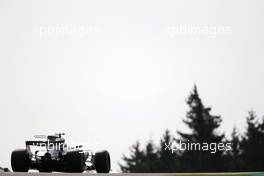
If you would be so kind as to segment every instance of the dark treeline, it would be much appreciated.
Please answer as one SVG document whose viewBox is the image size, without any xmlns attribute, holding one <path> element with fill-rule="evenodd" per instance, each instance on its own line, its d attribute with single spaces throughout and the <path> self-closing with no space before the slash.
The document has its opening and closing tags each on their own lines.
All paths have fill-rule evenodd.
<svg viewBox="0 0 264 176">
<path fill-rule="evenodd" d="M 189 128 L 191 132 L 189 133 L 185 133 L 178 131 L 174 136 L 167 129 L 161 138 L 159 143 L 155 144 L 152 140 L 148 141 L 146 145 L 142 146 L 137 142 L 131 146 L 129 156 L 123 155 L 120 167 L 123 172 L 139 172 L 143 173 L 148 172 L 216 172 L 239 171 L 264 171 L 264 118 L 260 122 L 253 111 L 249 112 L 246 118 L 247 121 L 245 133 L 239 134 L 236 128 L 234 128 L 230 138 L 227 138 L 224 133 L 220 133 L 218 130 L 221 124 L 222 120 L 220 116 L 214 115 L 211 114 L 211 108 L 204 106 L 195 85 L 193 90 L 187 99 L 187 103 L 189 108 L 183 121 Z M 180 143 L 190 144 L 201 144 L 202 150 L 196 146 L 195 150 L 188 150 L 186 147 L 185 150 L 173 150 L 173 144 L 184 145 Z M 211 147 L 216 150 L 211 150 Z M 217 150 L 214 148 L 217 146 Z"/>
</svg>

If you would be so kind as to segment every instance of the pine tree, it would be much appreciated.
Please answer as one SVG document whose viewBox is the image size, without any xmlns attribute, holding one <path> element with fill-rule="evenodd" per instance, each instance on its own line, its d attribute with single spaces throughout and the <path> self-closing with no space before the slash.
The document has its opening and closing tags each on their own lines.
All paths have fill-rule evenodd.
<svg viewBox="0 0 264 176">
<path fill-rule="evenodd" d="M 245 135 L 242 140 L 241 146 L 242 152 L 242 158 L 244 162 L 244 166 L 247 171 L 262 171 L 264 167 L 264 118 L 261 123 L 257 121 L 256 113 L 255 115 L 254 111 L 250 111 L 248 116 L 247 119 L 247 127 Z"/>
<path fill-rule="evenodd" d="M 187 100 L 187 103 L 190 109 L 187 113 L 186 118 L 182 121 L 190 128 L 191 132 L 190 134 L 186 133 L 179 132 L 177 133 L 181 136 L 181 140 L 186 143 L 199 143 L 201 144 L 205 142 L 210 144 L 211 143 L 219 143 L 223 141 L 224 134 L 217 134 L 217 129 L 220 125 L 222 120 L 220 116 L 210 115 L 211 108 L 204 106 L 199 96 L 196 85 L 195 85 L 193 90 Z M 223 165 L 222 152 L 217 150 L 216 153 L 210 153 L 210 150 L 206 151 L 198 150 L 200 151 L 189 150 L 185 150 L 181 158 L 187 172 L 201 172 L 220 171 L 223 169 Z"/>
<path fill-rule="evenodd" d="M 142 172 L 154 173 L 155 172 L 159 172 L 158 163 L 159 163 L 159 159 L 157 151 L 157 148 L 153 142 L 153 140 L 149 140 L 147 144 L 146 145 L 144 153 L 144 158 L 143 160 L 146 170 Z"/>
<path fill-rule="evenodd" d="M 145 150 L 141 150 L 140 147 L 140 143 L 138 142 L 131 147 L 130 152 L 130 156 L 125 156 L 124 154 L 122 158 L 125 163 L 124 165 L 123 165 L 119 163 L 122 172 L 141 173 L 148 173 L 159 172 L 158 164 L 159 160 L 157 151 L 157 147 L 154 144 L 152 140 L 149 140 L 144 149 Z"/>
<path fill-rule="evenodd" d="M 159 156 L 159 163 L 158 168 L 159 166 L 159 171 L 163 173 L 176 172 L 182 171 L 181 170 L 181 168 L 179 158 L 179 154 L 173 151 L 171 151 L 171 148 L 174 142 L 175 142 L 174 137 L 170 134 L 169 130 L 165 130 L 165 132 L 162 137 L 160 141 L 160 145 L 158 150 Z"/>
<path fill-rule="evenodd" d="M 231 140 L 229 141 L 227 141 L 231 143 L 231 146 L 232 150 L 227 151 L 225 155 L 225 170 L 228 171 L 234 171 L 238 172 L 239 171 L 243 171 L 243 166 L 242 168 L 243 162 L 241 156 L 241 141 L 239 133 L 238 133 L 236 128 L 234 127 L 232 132 L 231 135 Z"/>
<path fill-rule="evenodd" d="M 122 156 L 122 160 L 126 163 L 123 165 L 119 163 L 120 169 L 121 167 L 122 172 L 135 172 L 135 173 L 139 172 L 143 172 L 147 170 L 144 163 L 144 153 L 140 148 L 140 143 L 137 141 L 130 149 L 130 156 L 128 157 L 124 155 Z"/>
</svg>

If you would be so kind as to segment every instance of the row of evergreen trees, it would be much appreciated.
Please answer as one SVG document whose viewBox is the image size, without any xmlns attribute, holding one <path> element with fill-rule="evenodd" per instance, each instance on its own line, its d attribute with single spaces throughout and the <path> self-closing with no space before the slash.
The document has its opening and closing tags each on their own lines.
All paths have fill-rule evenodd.
<svg viewBox="0 0 264 176">
<path fill-rule="evenodd" d="M 227 139 L 224 134 L 217 131 L 222 121 L 221 117 L 211 114 L 211 108 L 204 106 L 199 96 L 196 85 L 187 100 L 187 102 L 189 109 L 183 122 L 188 126 L 192 133 L 185 133 L 178 131 L 178 141 L 167 129 L 161 138 L 159 144 L 157 145 L 151 140 L 144 146 L 140 146 L 140 142 L 137 142 L 131 147 L 129 156 L 123 155 L 120 167 L 123 172 L 139 172 L 143 173 L 148 172 L 210 172 L 243 171 L 264 171 L 264 118 L 260 123 L 258 120 L 254 112 L 250 111 L 247 118 L 247 125 L 246 132 L 242 135 L 237 132 L 235 127 L 231 135 L 231 139 Z M 184 142 L 189 143 L 217 143 L 230 144 L 232 150 L 218 150 L 214 153 L 210 152 L 210 150 L 186 150 L 173 152 L 167 148 L 168 144 L 178 143 L 179 139 Z"/>
</svg>

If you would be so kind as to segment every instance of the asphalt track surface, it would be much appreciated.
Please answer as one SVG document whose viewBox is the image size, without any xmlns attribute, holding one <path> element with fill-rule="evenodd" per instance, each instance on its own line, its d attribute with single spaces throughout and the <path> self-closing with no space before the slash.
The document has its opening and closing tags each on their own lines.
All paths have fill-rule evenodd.
<svg viewBox="0 0 264 176">
<path fill-rule="evenodd" d="M 23 173 L 5 172 L 0 172 L 0 176 L 86 176 L 84 175 L 95 176 L 264 176 L 264 172 L 260 173 L 183 173 L 185 174 L 181 173 L 113 173 L 105 174 L 87 173 L 37 173 L 39 172 L 31 173 Z"/>
</svg>

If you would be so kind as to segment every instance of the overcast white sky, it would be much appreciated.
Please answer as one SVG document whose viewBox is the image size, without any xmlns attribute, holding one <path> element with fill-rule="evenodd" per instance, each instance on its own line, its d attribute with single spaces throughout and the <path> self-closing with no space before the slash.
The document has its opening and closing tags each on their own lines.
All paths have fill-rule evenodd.
<svg viewBox="0 0 264 176">
<path fill-rule="evenodd" d="M 264 62 L 263 58 L 264 26 L 264 2 L 260 0 L 207 0 L 199 1 L 195 0 L 149 1 L 136 0 L 94 1 L 79 0 L 63 1 L 48 0 L 42 1 L 35 0 L 25 1 L 0 0 L 0 118 L 1 122 L 0 135 L 1 141 L 0 166 L 10 167 L 10 154 L 13 149 L 24 146 L 24 140 L 36 134 L 49 134 L 59 131 L 67 133 L 68 141 L 91 144 L 101 149 L 107 148 L 112 156 L 113 170 L 118 171 L 117 161 L 120 161 L 121 153 L 128 153 L 128 147 L 138 139 L 142 141 L 152 138 L 157 141 L 166 127 L 174 131 L 179 130 L 187 130 L 182 120 L 188 110 L 185 101 L 195 82 L 205 105 L 213 107 L 212 113 L 223 116 L 223 121 L 220 131 L 230 132 L 235 124 L 242 132 L 245 127 L 245 118 L 247 111 L 253 108 L 260 117 L 264 114 L 263 104 L 264 94 Z M 212 34 L 201 31 L 197 33 L 189 32 L 188 28 L 197 29 L 216 29 L 223 28 L 229 30 Z"/>
</svg>

